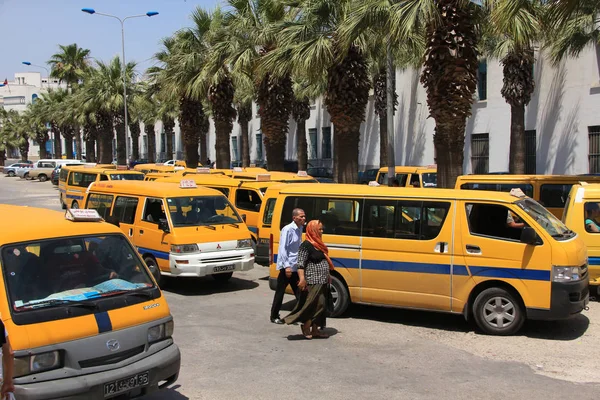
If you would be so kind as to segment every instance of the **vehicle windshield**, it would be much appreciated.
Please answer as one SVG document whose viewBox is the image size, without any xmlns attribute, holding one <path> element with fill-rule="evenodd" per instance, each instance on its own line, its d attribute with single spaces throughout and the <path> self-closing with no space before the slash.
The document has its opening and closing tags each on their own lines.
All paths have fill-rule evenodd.
<svg viewBox="0 0 600 400">
<path fill-rule="evenodd" d="M 95 299 L 126 294 L 128 292 L 154 287 L 148 272 L 125 236 L 118 234 L 114 235 L 73 237 L 27 242 L 3 247 L 1 253 L 2 267 L 7 278 L 8 293 L 12 307 L 15 312 L 22 312 L 71 303 L 88 303 L 92 306 Z"/>
<path fill-rule="evenodd" d="M 437 173 L 423 173 L 422 175 L 422 179 L 423 187 L 437 187 Z"/>
<path fill-rule="evenodd" d="M 216 225 L 241 223 L 242 221 L 238 214 L 225 197 L 226 196 L 220 196 L 182 197 L 171 198 L 167 198 L 167 203 L 172 221 L 174 227 Z"/>
<path fill-rule="evenodd" d="M 109 174 L 111 180 L 137 180 L 141 181 L 145 178 L 143 174 L 122 174 L 116 173 L 114 174 Z"/>
<path fill-rule="evenodd" d="M 572 238 L 576 234 L 567 228 L 562 222 L 546 209 L 533 199 L 527 198 L 522 200 L 517 201 L 516 204 L 538 223 L 544 230 L 554 238 L 558 240 L 564 240 Z"/>
</svg>

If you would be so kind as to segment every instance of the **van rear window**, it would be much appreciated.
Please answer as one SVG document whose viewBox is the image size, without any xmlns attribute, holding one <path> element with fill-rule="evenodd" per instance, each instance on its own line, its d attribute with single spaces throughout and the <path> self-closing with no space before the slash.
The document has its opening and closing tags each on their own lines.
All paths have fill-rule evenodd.
<svg viewBox="0 0 600 400">
<path fill-rule="evenodd" d="M 276 203 L 276 198 L 271 198 L 267 200 L 263 217 L 263 224 L 269 226 L 270 226 L 272 222 L 273 214 Z"/>
<path fill-rule="evenodd" d="M 540 196 L 539 203 L 545 207 L 558 208 L 562 208 L 564 207 L 569 194 L 573 184 L 542 184 L 540 190 Z"/>
</svg>

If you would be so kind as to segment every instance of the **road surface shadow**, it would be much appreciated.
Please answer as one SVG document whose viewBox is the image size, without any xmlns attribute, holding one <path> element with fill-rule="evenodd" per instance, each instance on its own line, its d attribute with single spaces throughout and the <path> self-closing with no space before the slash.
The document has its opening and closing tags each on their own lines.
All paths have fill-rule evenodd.
<svg viewBox="0 0 600 400">
<path fill-rule="evenodd" d="M 167 292 L 189 296 L 199 296 L 210 295 L 218 293 L 226 293 L 253 289 L 259 286 L 258 283 L 250 280 L 237 278 L 234 275 L 228 282 L 219 282 L 209 276 L 200 278 L 174 278 L 162 277 L 166 280 L 161 289 Z"/>
<path fill-rule="evenodd" d="M 334 336 L 338 333 L 338 330 L 334 328 L 328 327 L 327 327 L 321 331 L 329 336 L 329 338 L 314 338 L 311 340 L 326 340 Z M 295 334 L 289 335 L 287 336 L 287 340 L 290 341 L 307 340 L 300 332 L 299 334 Z M 302 328 L 298 328 L 299 331 Z"/>
<path fill-rule="evenodd" d="M 177 391 L 182 385 L 175 385 L 175 386 L 165 389 L 159 391 L 151 395 L 143 397 L 146 400 L 190 400 L 187 396 L 181 394 Z"/>
<path fill-rule="evenodd" d="M 450 332 L 473 332 L 480 335 L 486 335 L 474 325 L 474 321 L 466 321 L 462 314 L 454 314 L 425 311 L 380 307 L 356 304 L 350 306 L 347 312 L 339 318 L 349 318 L 370 320 L 374 321 L 401 324 L 411 326 L 443 330 Z M 567 320 L 557 321 L 526 321 L 521 330 L 515 336 L 525 336 L 536 339 L 564 341 L 574 340 L 582 336 L 587 330 L 589 326 L 589 319 L 584 315 L 580 314 Z"/>
</svg>

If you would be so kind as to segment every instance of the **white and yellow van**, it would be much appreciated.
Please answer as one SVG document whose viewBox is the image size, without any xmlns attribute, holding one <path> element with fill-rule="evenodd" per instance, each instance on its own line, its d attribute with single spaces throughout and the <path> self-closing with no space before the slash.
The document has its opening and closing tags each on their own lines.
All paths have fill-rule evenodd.
<svg viewBox="0 0 600 400">
<path fill-rule="evenodd" d="M 249 230 L 237 212 L 224 195 L 213 189 L 199 187 L 191 180 L 183 180 L 177 183 L 133 181 L 96 182 L 91 185 L 88 191 L 85 207 L 97 210 L 102 217 L 118 224 L 136 247 L 158 282 L 161 280 L 161 275 L 174 277 L 199 277 L 209 275 L 220 281 L 227 281 L 235 271 L 246 271 L 253 268 L 254 254 Z"/>
<path fill-rule="evenodd" d="M 119 229 L 105 222 L 92 210 L 70 210 L 65 213 L 23 206 L 0 205 L 3 223 L 12 228 L 0 230 L 0 265 L 2 269 L 0 280 L 0 312 L 15 354 L 14 377 L 16 398 L 21 400 L 40 399 L 110 398 L 121 395 L 140 396 L 151 393 L 176 381 L 180 367 L 180 351 L 172 339 L 173 321 L 166 299 L 132 245 Z"/>
<path fill-rule="evenodd" d="M 573 185 L 565 205 L 565 209 L 563 215 L 563 221 L 567 227 L 576 232 L 583 240 L 588 249 L 589 280 L 590 286 L 594 287 L 597 291 L 600 286 L 600 184 L 589 184 L 583 183 Z"/>
<path fill-rule="evenodd" d="M 437 165 L 431 165 L 429 166 L 395 166 L 394 172 L 400 187 L 437 187 Z M 376 181 L 381 185 L 388 185 L 388 167 L 383 167 L 378 170 Z"/>
<path fill-rule="evenodd" d="M 588 286 L 587 253 L 583 240 L 570 230 L 557 218 L 531 198 L 503 193 L 461 190 L 396 188 L 341 184 L 305 184 L 280 187 L 272 213 L 264 211 L 263 215 L 270 220 L 273 258 L 270 270 L 270 286 L 274 289 L 277 277 L 276 264 L 280 229 L 290 222 L 293 208 L 303 208 L 308 220 L 317 219 L 324 224 L 324 238 L 335 266 L 332 288 L 336 315 L 342 314 L 350 302 L 459 313 L 474 319 L 480 329 L 489 334 L 509 335 L 518 331 L 525 319 L 564 319 L 581 312 L 589 301 Z M 526 224 L 521 228 L 512 228 L 506 221 L 510 211 Z"/>
<path fill-rule="evenodd" d="M 77 209 L 84 204 L 85 193 L 90 184 L 97 181 L 132 180 L 143 180 L 144 176 L 141 172 L 128 170 L 126 166 L 117 168 L 98 168 L 93 165 L 87 165 L 83 166 L 70 166 L 62 167 L 59 174 L 59 190 L 60 202 L 63 209 L 72 208 Z"/>
</svg>

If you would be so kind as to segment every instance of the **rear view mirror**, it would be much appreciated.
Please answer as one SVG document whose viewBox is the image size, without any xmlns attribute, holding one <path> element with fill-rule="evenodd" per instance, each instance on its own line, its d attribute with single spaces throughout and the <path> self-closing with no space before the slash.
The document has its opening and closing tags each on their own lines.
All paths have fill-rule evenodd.
<svg viewBox="0 0 600 400">
<path fill-rule="evenodd" d="M 158 224 L 158 228 L 166 233 L 169 233 L 170 231 L 168 223 L 169 222 L 165 219 L 159 219 Z"/>
<path fill-rule="evenodd" d="M 521 242 L 529 245 L 536 245 L 538 242 L 538 236 L 534 229 L 526 226 L 522 230 L 521 234 L 520 239 Z"/>
</svg>

